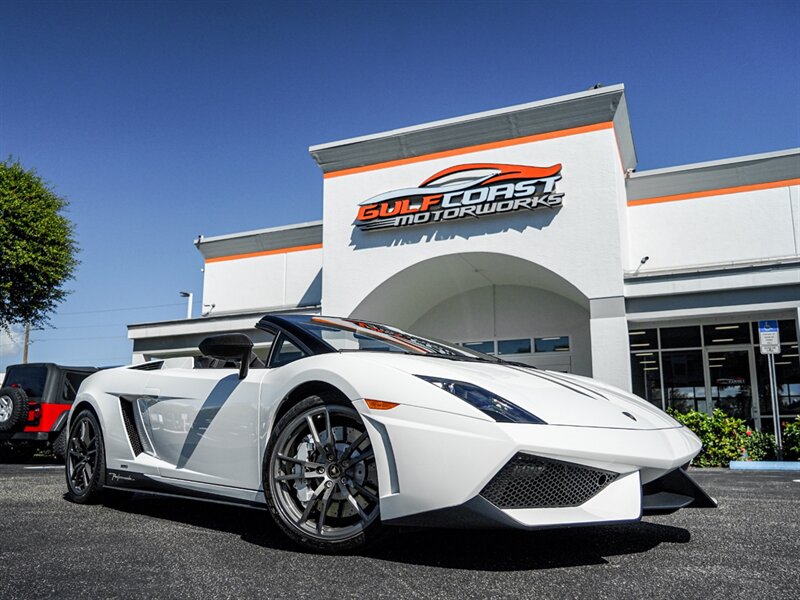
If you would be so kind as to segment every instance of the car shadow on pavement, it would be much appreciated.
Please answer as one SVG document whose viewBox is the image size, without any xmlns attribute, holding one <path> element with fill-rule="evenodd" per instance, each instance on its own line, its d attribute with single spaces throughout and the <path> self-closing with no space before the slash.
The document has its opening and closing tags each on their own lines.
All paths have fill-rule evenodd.
<svg viewBox="0 0 800 600">
<path fill-rule="evenodd" d="M 494 530 L 390 529 L 378 544 L 360 553 L 363 557 L 392 562 L 443 568 L 489 571 L 509 571 L 536 570 L 608 563 L 607 557 L 648 552 L 663 543 L 684 544 L 691 540 L 690 531 L 677 527 L 647 522 L 625 524 L 551 529 L 535 531 Z M 237 535 L 245 542 L 270 549 L 301 553 L 305 552 L 290 542 L 274 523 L 267 511 L 137 494 L 131 497 L 111 495 L 103 502 L 107 508 Z M 342 557 L 330 557 L 334 562 Z"/>
<path fill-rule="evenodd" d="M 607 557 L 612 556 L 648 552 L 663 543 L 688 543 L 692 537 L 687 529 L 652 523 L 643 522 L 629 524 L 586 527 L 558 528 L 534 531 L 494 530 L 426 530 L 408 531 L 396 536 L 390 536 L 377 547 L 367 551 L 364 555 L 378 559 L 424 566 L 485 571 L 504 571 L 535 570 L 608 563 Z"/>
</svg>

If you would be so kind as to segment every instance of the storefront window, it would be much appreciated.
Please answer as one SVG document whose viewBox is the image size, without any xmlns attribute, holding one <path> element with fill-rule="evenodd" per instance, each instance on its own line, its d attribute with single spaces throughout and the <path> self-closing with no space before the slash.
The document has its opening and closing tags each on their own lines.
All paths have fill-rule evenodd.
<svg viewBox="0 0 800 600">
<path fill-rule="evenodd" d="M 570 350 L 569 336 L 560 336 L 556 337 L 534 338 L 534 344 L 535 352 L 539 353 L 544 352 L 564 352 Z"/>
<path fill-rule="evenodd" d="M 798 357 L 796 344 L 792 345 L 781 346 L 781 354 L 775 356 L 775 369 L 776 373 L 778 397 L 781 415 L 795 415 L 800 414 L 800 365 Z M 756 349 L 756 366 L 758 382 L 760 406 L 762 416 L 771 416 L 773 412 L 771 402 L 771 391 L 769 383 L 768 358 Z M 763 428 L 767 429 L 767 419 L 762 419 Z"/>
<path fill-rule="evenodd" d="M 670 351 L 662 352 L 662 362 L 666 407 L 675 409 L 681 412 L 687 412 L 691 410 L 707 411 L 706 395 L 703 368 L 703 350 L 689 350 L 687 351 Z"/>
<path fill-rule="evenodd" d="M 749 322 L 650 328 L 632 328 L 629 332 L 633 392 L 656 405 L 684 412 L 695 410 L 707 413 L 716 408 L 766 431 L 772 431 L 772 413 L 767 360 L 760 352 L 758 341 L 758 322 Z M 781 340 L 781 354 L 776 357 L 776 371 L 781 418 L 791 418 L 800 414 L 800 357 L 796 324 L 792 319 L 778 320 Z"/>
<path fill-rule="evenodd" d="M 523 354 L 531 352 L 531 342 L 529 338 L 525 339 L 505 340 L 498 340 L 498 354 Z"/>
<path fill-rule="evenodd" d="M 495 351 L 494 346 L 494 341 L 482 341 L 478 342 L 466 342 L 461 345 L 468 349 L 477 351 L 486 354 L 494 354 Z"/>
<path fill-rule="evenodd" d="M 658 345 L 657 329 L 629 330 L 629 342 L 631 351 L 640 351 L 648 349 L 657 349 Z"/>
<path fill-rule="evenodd" d="M 659 365 L 658 354 L 653 352 L 631 353 L 631 363 L 633 390 L 635 394 L 645 399 L 659 408 L 664 408 L 662 399 L 660 370 Z"/>
<path fill-rule="evenodd" d="M 661 348 L 697 348 L 702 346 L 700 330 L 700 326 L 690 326 L 686 327 L 677 327 L 659 328 Z"/>
<path fill-rule="evenodd" d="M 732 324 L 709 325 L 703 326 L 703 333 L 705 346 L 709 347 L 722 345 L 739 344 L 751 344 L 750 329 L 747 323 L 734 323 Z"/>
<path fill-rule="evenodd" d="M 752 394 L 750 360 L 749 350 L 716 351 L 708 350 L 708 362 L 711 396 L 713 403 L 713 408 L 722 410 L 727 415 L 748 421 L 752 420 Z"/>
</svg>

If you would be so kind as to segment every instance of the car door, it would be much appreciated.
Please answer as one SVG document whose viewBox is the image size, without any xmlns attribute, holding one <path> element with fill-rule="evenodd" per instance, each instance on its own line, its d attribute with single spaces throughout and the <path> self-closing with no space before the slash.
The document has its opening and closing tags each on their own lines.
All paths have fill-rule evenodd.
<svg viewBox="0 0 800 600">
<path fill-rule="evenodd" d="M 262 369 L 251 369 L 246 378 L 240 381 L 236 369 L 197 368 L 193 369 L 169 369 L 153 372 L 144 395 L 137 402 L 155 454 L 162 462 L 159 471 L 162 476 L 176 479 L 255 490 L 260 486 L 260 458 L 258 450 L 259 412 L 259 400 L 261 383 L 266 371 Z"/>
</svg>

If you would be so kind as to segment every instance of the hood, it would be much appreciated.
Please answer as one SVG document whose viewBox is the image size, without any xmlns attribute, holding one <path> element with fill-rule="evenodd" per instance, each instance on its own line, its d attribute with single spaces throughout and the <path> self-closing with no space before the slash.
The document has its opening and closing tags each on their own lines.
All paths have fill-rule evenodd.
<svg viewBox="0 0 800 600">
<path fill-rule="evenodd" d="M 525 409 L 551 425 L 560 425 L 644 430 L 674 428 L 682 426 L 664 412 L 642 399 L 622 390 L 589 378 L 519 366 L 455 360 L 412 355 L 364 352 L 357 355 L 362 359 L 383 364 L 410 374 L 444 378 L 471 383 L 486 389 Z"/>
</svg>

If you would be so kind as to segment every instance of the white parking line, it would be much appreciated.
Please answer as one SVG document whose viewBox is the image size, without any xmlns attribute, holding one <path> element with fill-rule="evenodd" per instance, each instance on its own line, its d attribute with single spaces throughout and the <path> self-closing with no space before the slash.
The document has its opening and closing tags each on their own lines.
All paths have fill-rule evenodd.
<svg viewBox="0 0 800 600">
<path fill-rule="evenodd" d="M 35 470 L 56 469 L 63 469 L 65 468 L 63 466 L 53 465 L 50 466 L 32 466 L 24 467 L 24 469 L 29 470 Z"/>
<path fill-rule="evenodd" d="M 795 482 L 800 483 L 800 479 L 794 479 L 796 480 L 792 480 Z"/>
</svg>

